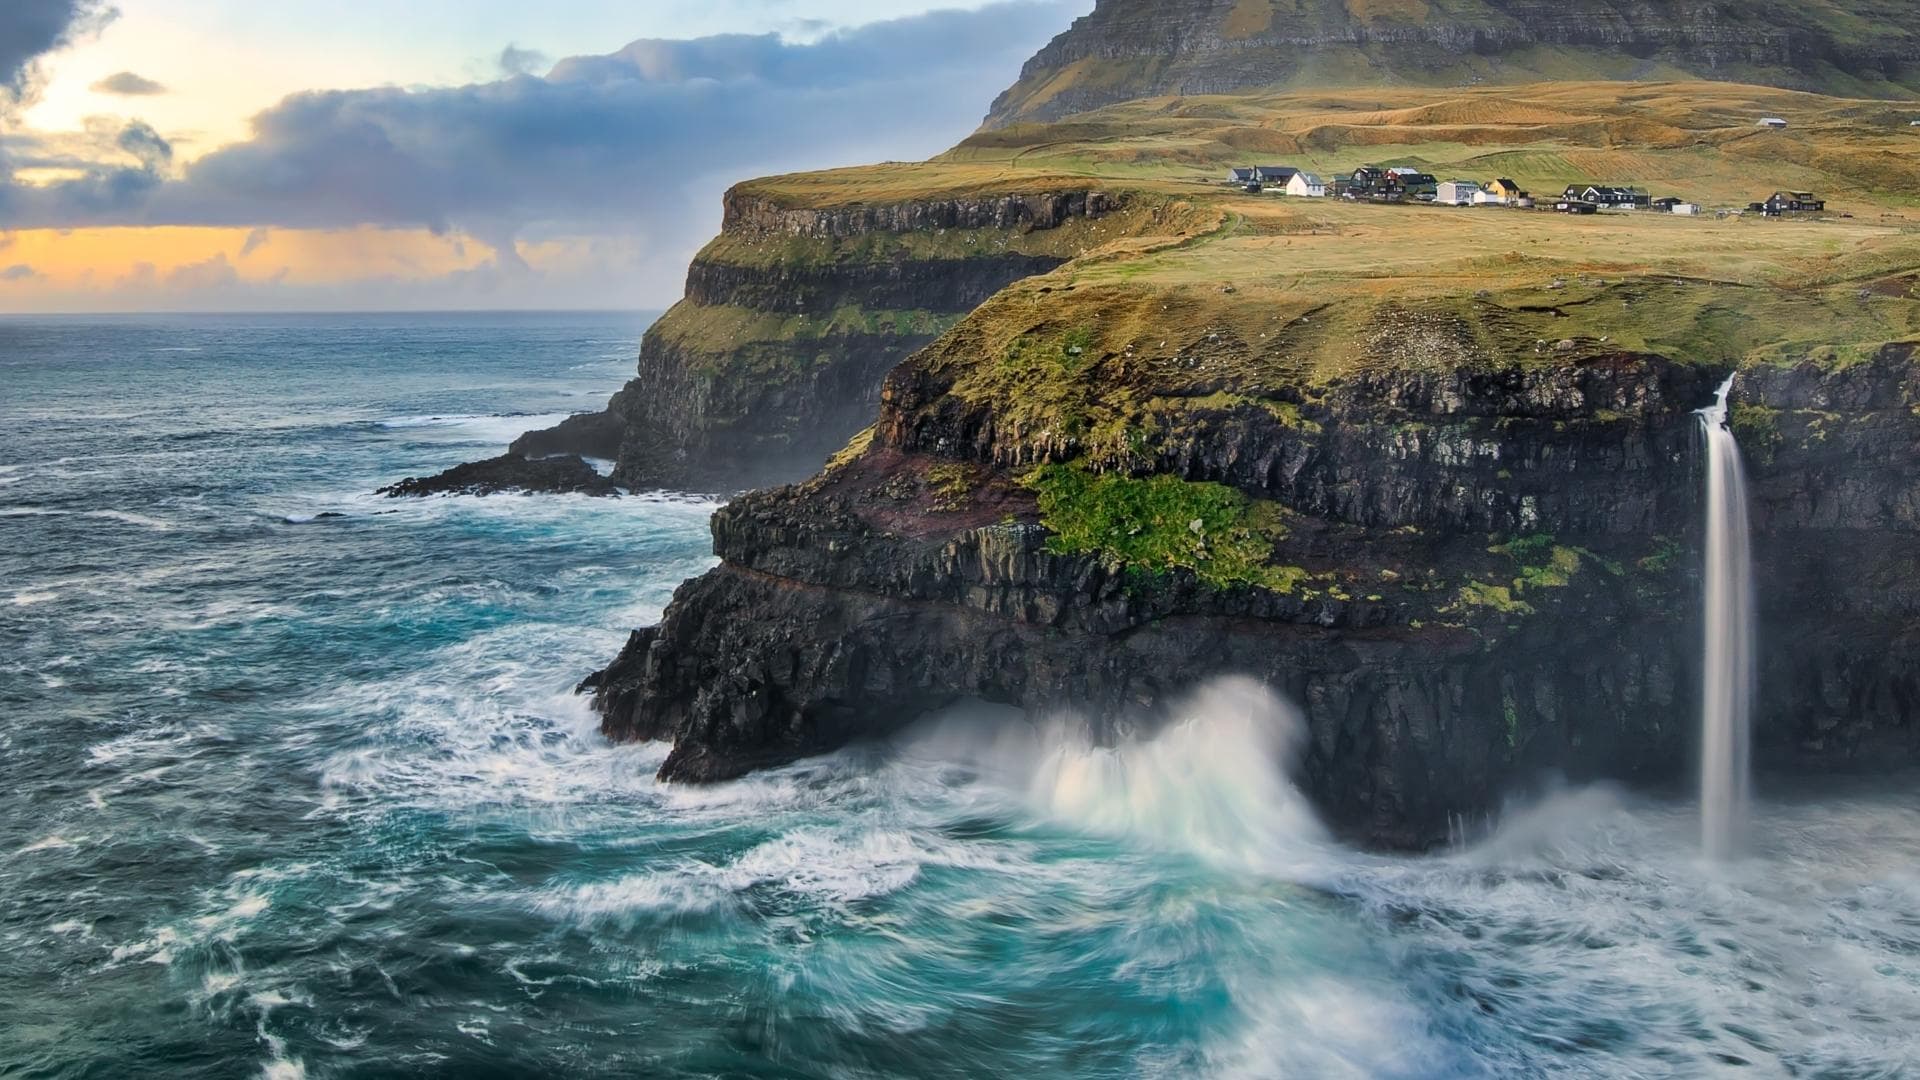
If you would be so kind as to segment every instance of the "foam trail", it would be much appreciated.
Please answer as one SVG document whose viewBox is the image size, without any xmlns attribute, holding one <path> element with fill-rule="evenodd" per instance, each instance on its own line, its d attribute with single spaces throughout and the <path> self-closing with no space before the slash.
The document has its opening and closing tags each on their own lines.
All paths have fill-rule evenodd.
<svg viewBox="0 0 1920 1080">
<path fill-rule="evenodd" d="M 1727 859 L 1741 850 L 1750 810 L 1750 720 L 1754 681 L 1754 608 L 1750 534 L 1744 469 L 1737 443 L 1729 424 L 1729 398 L 1735 378 L 1731 376 L 1719 390 L 1715 404 L 1699 412 L 1706 443 L 1708 480 L 1705 579 L 1705 626 L 1702 719 L 1701 809 L 1703 848 L 1710 858 Z"/>
</svg>

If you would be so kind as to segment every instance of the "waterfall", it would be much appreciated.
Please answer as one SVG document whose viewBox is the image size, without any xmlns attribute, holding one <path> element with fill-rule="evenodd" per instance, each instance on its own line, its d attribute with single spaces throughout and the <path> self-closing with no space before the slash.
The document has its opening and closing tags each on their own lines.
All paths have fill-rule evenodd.
<svg viewBox="0 0 1920 1080">
<path fill-rule="evenodd" d="M 1745 474 L 1737 443 L 1729 423 L 1729 402 L 1734 376 L 1719 389 L 1715 404 L 1699 411 L 1707 451 L 1707 525 L 1705 559 L 1705 626 L 1702 716 L 1701 802 L 1703 846 L 1709 858 L 1724 859 L 1736 854 L 1743 843 L 1750 799 L 1750 716 L 1754 687 L 1754 594 Z"/>
</svg>

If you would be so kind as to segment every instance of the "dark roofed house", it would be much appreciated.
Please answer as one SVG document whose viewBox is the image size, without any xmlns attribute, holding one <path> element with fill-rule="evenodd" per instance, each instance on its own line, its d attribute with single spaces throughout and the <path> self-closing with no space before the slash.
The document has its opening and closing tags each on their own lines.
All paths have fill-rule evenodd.
<svg viewBox="0 0 1920 1080">
<path fill-rule="evenodd" d="M 1234 168 L 1230 170 L 1227 182 L 1231 184 L 1245 184 L 1258 182 L 1258 169 L 1249 167 L 1247 168 Z"/>
<path fill-rule="evenodd" d="M 1791 213 L 1819 213 L 1825 211 L 1825 201 L 1808 192 L 1776 192 L 1760 206 L 1767 216 L 1780 216 Z"/>
<path fill-rule="evenodd" d="M 1280 166 L 1267 166 L 1255 168 L 1255 179 L 1263 184 L 1284 186 L 1300 171 L 1296 168 Z"/>
<path fill-rule="evenodd" d="M 1431 198 L 1437 195 L 1439 182 L 1435 176 L 1409 167 L 1394 167 L 1385 171 L 1410 196 Z"/>
<path fill-rule="evenodd" d="M 1591 185 L 1568 185 L 1563 194 L 1563 200 L 1587 202 L 1602 208 L 1622 208 L 1629 209 L 1649 206 L 1652 200 L 1646 192 L 1630 187 Z"/>
</svg>

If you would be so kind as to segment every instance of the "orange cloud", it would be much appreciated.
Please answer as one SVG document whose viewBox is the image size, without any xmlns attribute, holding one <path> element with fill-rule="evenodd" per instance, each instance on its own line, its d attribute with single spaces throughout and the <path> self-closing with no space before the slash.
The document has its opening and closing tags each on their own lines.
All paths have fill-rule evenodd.
<svg viewBox="0 0 1920 1080">
<path fill-rule="evenodd" d="M 377 278 L 429 280 L 490 264 L 496 254 L 487 245 L 460 235 L 367 227 L 337 230 L 270 230 L 205 227 L 117 227 L 64 230 L 41 229 L 12 232 L 3 261 L 34 268 L 33 288 L 49 292 L 87 289 L 118 282 L 124 287 L 190 287 L 210 281 L 324 286 Z M 0 284 L 0 304 L 18 310 L 19 305 L 6 302 L 16 290 Z"/>
</svg>

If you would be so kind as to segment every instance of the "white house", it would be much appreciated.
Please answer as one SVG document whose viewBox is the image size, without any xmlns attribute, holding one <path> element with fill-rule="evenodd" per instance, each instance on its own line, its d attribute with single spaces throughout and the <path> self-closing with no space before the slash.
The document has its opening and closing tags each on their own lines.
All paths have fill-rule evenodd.
<svg viewBox="0 0 1920 1080">
<path fill-rule="evenodd" d="M 1288 196 L 1320 198 L 1326 196 L 1327 190 L 1323 180 L 1315 174 L 1304 172 L 1297 172 L 1288 180 L 1285 190 Z"/>
<path fill-rule="evenodd" d="M 1758 121 L 1756 126 L 1774 129 L 1786 129 L 1789 125 L 1785 119 L 1776 117 L 1763 117 Z"/>
<path fill-rule="evenodd" d="M 1438 185 L 1434 202 L 1438 204 L 1457 206 L 1473 204 L 1475 195 L 1484 191 L 1477 182 L 1462 180 L 1449 180 Z"/>
<path fill-rule="evenodd" d="M 1472 194 L 1472 205 L 1479 206 L 1502 206 L 1511 205 L 1513 200 L 1508 197 L 1487 189 L 1481 189 Z"/>
<path fill-rule="evenodd" d="M 1698 204 L 1681 202 L 1673 204 L 1668 213 L 1684 216 L 1697 216 L 1701 214 L 1703 208 Z"/>
</svg>

